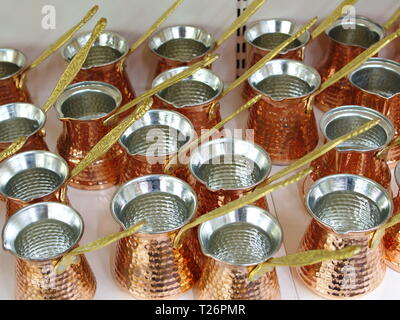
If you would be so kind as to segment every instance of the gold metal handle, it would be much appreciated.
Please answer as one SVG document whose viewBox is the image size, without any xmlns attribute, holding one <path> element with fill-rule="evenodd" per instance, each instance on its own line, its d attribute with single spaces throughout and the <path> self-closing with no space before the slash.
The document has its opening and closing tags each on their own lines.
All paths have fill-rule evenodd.
<svg viewBox="0 0 400 320">
<path fill-rule="evenodd" d="M 231 202 L 201 216 L 190 223 L 181 228 L 174 240 L 174 248 L 178 248 L 185 234 L 188 230 L 197 226 L 205 222 L 222 216 L 228 213 L 238 209 L 246 205 L 254 202 L 272 192 L 278 189 L 286 186 L 300 180 L 312 172 L 312 168 L 308 168 L 281 182 L 263 187 L 253 191 Z"/>
<path fill-rule="evenodd" d="M 183 147 L 179 151 L 175 156 L 171 157 L 165 166 L 164 173 L 168 174 L 172 174 L 175 169 L 180 166 L 179 159 L 190 150 L 203 142 L 211 136 L 221 128 L 227 123 L 234 118 L 239 114 L 252 106 L 262 98 L 261 94 L 256 96 L 248 101 L 238 109 L 205 133 L 195 140 Z"/>
<path fill-rule="evenodd" d="M 75 264 L 79 264 L 80 260 L 79 256 L 85 253 L 91 252 L 105 247 L 123 238 L 130 236 L 135 233 L 139 231 L 144 225 L 146 221 L 142 221 L 125 230 L 118 232 L 96 240 L 91 242 L 84 246 L 80 246 L 74 249 L 66 254 L 56 263 L 54 267 L 56 274 L 60 274 L 64 272 L 70 265 Z"/>
<path fill-rule="evenodd" d="M 222 45 L 222 43 L 228 39 L 233 33 L 243 25 L 244 25 L 249 18 L 265 3 L 265 0 L 253 0 L 252 2 L 246 9 L 231 25 L 216 42 L 214 49 L 215 50 Z"/>
<path fill-rule="evenodd" d="M 158 92 L 188 77 L 192 74 L 196 72 L 196 71 L 209 65 L 219 58 L 219 55 L 213 55 L 208 57 L 194 64 L 183 71 L 179 73 L 165 81 L 153 88 L 147 91 L 138 97 L 132 100 L 128 103 L 120 108 L 103 122 L 106 124 L 112 123 L 115 118 L 122 113 L 128 110 L 137 104 L 152 96 Z"/>
<path fill-rule="evenodd" d="M 324 21 L 311 33 L 311 39 L 315 39 L 316 38 L 323 32 L 334 22 L 340 17 L 343 15 L 343 8 L 346 6 L 354 5 L 358 0 L 345 0 L 340 3 Z"/>
<path fill-rule="evenodd" d="M 97 23 L 93 30 L 89 39 L 85 45 L 81 48 L 68 65 L 58 81 L 50 96 L 45 104 L 42 108 L 46 113 L 57 100 L 59 96 L 65 89 L 73 80 L 81 68 L 87 56 L 92 45 L 97 38 L 103 31 L 106 27 L 107 21 L 105 18 L 101 18 Z M 0 162 L 7 158 L 11 156 L 17 152 L 23 147 L 26 142 L 28 138 L 26 136 L 19 138 L 14 142 L 6 149 L 0 153 Z"/>
<path fill-rule="evenodd" d="M 398 8 L 387 21 L 383 25 L 386 30 L 390 29 L 390 28 L 396 21 L 400 19 L 400 8 Z"/>
<path fill-rule="evenodd" d="M 159 27 L 172 13 L 174 11 L 181 5 L 184 0 L 176 0 L 172 6 L 167 9 L 151 27 L 144 33 L 140 36 L 130 48 L 127 54 L 127 56 L 134 52 L 137 48 L 141 46 L 142 43 L 148 39 L 151 35 L 151 34 L 155 32 Z"/>
<path fill-rule="evenodd" d="M 370 248 L 375 249 L 379 246 L 384 235 L 386 230 L 391 227 L 400 223 L 400 214 L 395 214 L 397 215 L 392 216 L 386 224 L 375 231 L 373 236 L 370 242 Z"/>
<path fill-rule="evenodd" d="M 70 180 L 76 176 L 84 170 L 88 166 L 100 157 L 105 153 L 117 142 L 120 137 L 132 124 L 143 116 L 151 107 L 153 103 L 153 98 L 149 98 L 141 105 L 131 114 L 118 125 L 105 135 L 89 152 L 78 164 L 71 172 L 68 180 Z"/>
<path fill-rule="evenodd" d="M 378 52 L 389 43 L 395 39 L 400 36 L 400 28 L 395 32 L 394 32 L 377 42 L 369 48 L 360 54 L 346 65 L 333 75 L 326 80 L 320 87 L 320 88 L 309 97 L 306 109 L 306 112 L 311 112 L 314 98 L 330 86 L 334 84 L 340 80 L 348 74 L 356 69 L 367 60 Z"/>
<path fill-rule="evenodd" d="M 400 136 L 398 136 L 398 137 L 394 139 L 384 148 L 378 152 L 376 154 L 377 157 L 381 159 L 383 159 L 386 157 L 388 152 L 395 147 L 399 146 L 400 144 Z"/>
<path fill-rule="evenodd" d="M 219 99 L 221 99 L 247 79 L 255 72 L 263 66 L 269 61 L 282 51 L 285 47 L 298 38 L 308 30 L 319 18 L 315 17 L 309 21 L 298 31 L 290 37 L 277 46 L 255 64 L 246 71 L 238 78 L 229 85 L 222 93 Z"/>
<path fill-rule="evenodd" d="M 304 266 L 312 265 L 318 263 L 329 260 L 339 260 L 348 259 L 359 253 L 361 251 L 361 247 L 357 246 L 349 246 L 339 250 L 310 250 L 293 254 L 288 255 L 283 257 L 271 258 L 267 261 L 259 265 L 252 270 L 249 274 L 249 280 L 253 281 L 257 280 L 264 274 L 273 270 L 274 267 L 279 266 L 299 267 Z"/>
<path fill-rule="evenodd" d="M 32 69 L 36 67 L 46 60 L 50 56 L 61 47 L 69 40 L 70 40 L 75 33 L 93 17 L 98 10 L 99 6 L 95 4 L 95 6 L 91 8 L 80 22 L 65 33 L 60 37 L 52 44 L 48 48 L 42 52 L 40 56 L 33 61 L 24 71 L 25 72 Z"/>
</svg>

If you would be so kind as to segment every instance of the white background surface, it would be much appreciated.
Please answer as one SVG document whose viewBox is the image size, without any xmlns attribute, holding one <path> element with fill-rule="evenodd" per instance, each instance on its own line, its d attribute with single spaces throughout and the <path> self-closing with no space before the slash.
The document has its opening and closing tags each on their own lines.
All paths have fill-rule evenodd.
<svg viewBox="0 0 400 320">
<path fill-rule="evenodd" d="M 98 17 L 105 16 L 108 20 L 108 29 L 120 33 L 131 43 L 138 38 L 173 1 L 169 0 L 95 0 L 1 0 L 2 9 L 0 23 L 2 30 L 0 34 L 0 47 L 14 47 L 23 51 L 31 62 L 42 50 L 79 20 L 89 8 L 95 4 L 100 4 L 100 9 L 96 16 L 83 30 L 90 30 Z M 218 37 L 230 24 L 236 16 L 236 0 L 186 0 L 183 5 L 174 12 L 164 25 L 187 24 L 202 26 Z M 272 213 L 276 214 L 284 230 L 284 243 L 278 255 L 295 252 L 310 219 L 304 209 L 296 184 L 274 192 L 268 199 Z M 83 244 L 118 230 L 118 226 L 111 217 L 109 203 L 115 188 L 102 191 L 90 192 L 69 188 L 69 194 L 72 205 L 81 213 L 85 221 L 85 233 L 81 243 Z M 287 18 L 302 23 L 317 15 L 323 18 L 340 2 L 329 0 L 267 0 L 266 4 L 251 18 L 249 22 L 265 18 Z M 48 61 L 28 74 L 28 85 L 35 105 L 42 106 L 66 65 L 59 54 L 55 54 Z M 86 255 L 99 283 L 95 299 L 131 299 L 130 295 L 120 290 L 112 279 L 110 268 L 114 247 L 112 247 Z M 128 59 L 128 72 L 137 93 L 141 93 L 148 88 L 155 69 L 155 59 L 149 53 L 145 45 Z M 300 283 L 295 274 L 287 268 L 279 268 L 278 273 L 281 289 L 282 299 L 320 299 Z M 384 22 L 400 4 L 400 0 L 360 0 L 356 6 L 357 14 L 365 15 L 379 22 Z M 212 67 L 226 82 L 232 81 L 235 74 L 235 36 L 233 36 L 217 51 L 222 57 Z M 14 257 L 0 249 L 0 299 L 14 299 Z M 385 279 L 381 286 L 363 299 L 400 299 L 400 275 L 388 269 Z M 48 144 L 53 151 L 61 126 L 53 110 L 49 113 L 46 125 Z M 56 30 L 45 30 L 41 27 L 42 7 L 50 4 L 56 8 Z M 315 66 L 325 54 L 321 41 L 316 41 L 307 48 L 306 62 Z M 238 90 L 222 100 L 222 115 L 226 116 L 240 105 L 242 101 Z M 233 128 L 244 128 L 248 113 L 244 113 L 227 126 Z M 394 46 L 381 51 L 381 56 L 391 56 Z M 191 299 L 192 295 L 190 291 L 181 299 Z M 4 215 L 0 215 L 0 228 L 4 223 Z M 280 169 L 274 166 L 272 173 Z M 398 41 L 395 46 L 400 50 L 400 45 Z M 5 210 L 1 203 L 1 212 Z M 318 119 L 320 114 L 317 110 Z"/>
</svg>

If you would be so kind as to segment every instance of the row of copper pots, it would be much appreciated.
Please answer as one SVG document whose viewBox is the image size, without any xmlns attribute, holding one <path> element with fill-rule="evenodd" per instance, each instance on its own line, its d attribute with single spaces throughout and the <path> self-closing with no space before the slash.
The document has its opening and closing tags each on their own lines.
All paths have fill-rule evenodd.
<svg viewBox="0 0 400 320">
<path fill-rule="evenodd" d="M 194 287 L 195 298 L 204 299 L 280 299 L 280 290 L 275 268 L 253 281 L 249 280 L 249 273 L 259 264 L 267 260 L 279 250 L 282 242 L 282 230 L 276 219 L 264 209 L 251 205 L 245 206 L 222 217 L 210 220 L 199 226 L 197 238 L 193 229 L 176 250 L 172 245 L 177 232 L 195 216 L 197 207 L 196 193 L 187 183 L 175 177 L 164 175 L 147 175 L 130 181 L 121 187 L 114 195 L 111 206 L 113 217 L 124 230 L 145 218 L 146 223 L 139 233 L 119 240 L 114 260 L 113 274 L 118 284 L 137 298 L 148 299 L 162 299 L 175 297 Z M 377 248 L 371 248 L 370 243 L 375 231 L 386 223 L 392 214 L 393 204 L 388 192 L 376 182 L 361 176 L 346 174 L 337 174 L 322 178 L 312 186 L 306 197 L 306 207 L 313 218 L 300 244 L 300 251 L 320 249 L 338 250 L 348 246 L 358 245 L 362 249 L 351 258 L 340 260 L 330 260 L 296 269 L 303 282 L 318 294 L 330 298 L 350 298 L 360 296 L 370 292 L 380 284 L 385 274 L 385 245 L 399 240 L 399 230 L 390 229 Z M 3 247 L 14 254 L 17 260 L 16 295 L 18 299 L 92 299 L 96 289 L 96 280 L 84 256 L 80 256 L 80 262 L 70 266 L 60 274 L 55 274 L 53 269 L 60 257 L 77 246 L 83 232 L 83 222 L 78 212 L 66 205 L 54 202 L 42 202 L 27 206 L 10 217 L 3 228 Z M 388 246 L 387 257 L 393 257 L 393 248 Z"/>
</svg>

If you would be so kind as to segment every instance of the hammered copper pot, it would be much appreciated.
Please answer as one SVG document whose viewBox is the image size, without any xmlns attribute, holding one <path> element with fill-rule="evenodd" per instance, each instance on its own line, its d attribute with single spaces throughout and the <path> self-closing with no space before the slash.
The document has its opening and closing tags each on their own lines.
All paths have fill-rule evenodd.
<svg viewBox="0 0 400 320">
<path fill-rule="evenodd" d="M 66 189 L 65 182 L 68 176 L 68 165 L 62 158 L 57 155 L 47 151 L 42 151 L 37 150 L 33 151 L 27 151 L 13 156 L 0 163 L 0 194 L 5 198 L 6 204 L 6 215 L 9 217 L 22 208 L 34 203 L 47 201 L 51 201 L 68 203 L 68 199 L 65 197 Z"/>
<path fill-rule="evenodd" d="M 390 192 L 391 173 L 384 157 L 379 155 L 379 152 L 387 146 L 393 138 L 394 134 L 394 127 L 390 120 L 375 110 L 359 106 L 343 106 L 331 110 L 324 114 L 320 121 L 320 129 L 326 141 L 331 141 L 355 129 L 361 125 L 371 120 L 380 119 L 380 123 L 366 132 L 344 142 L 311 163 L 311 167 L 314 168 L 312 173 L 305 179 L 303 192 L 306 194 L 311 184 L 317 180 L 323 177 L 334 174 L 341 173 L 355 174 L 364 176 L 377 182 Z"/>
<path fill-rule="evenodd" d="M 323 82 L 338 71 L 361 53 L 380 40 L 385 36 L 385 29 L 380 25 L 365 17 L 360 16 L 356 16 L 353 23 L 352 19 L 346 16 L 340 18 L 327 29 L 326 28 L 325 34 L 329 41 L 326 57 L 322 64 L 317 68 L 321 76 Z M 325 112 L 335 107 L 352 104 L 352 92 L 351 85 L 347 78 L 344 78 L 331 86 L 315 97 L 315 104 L 319 109 Z"/>
<path fill-rule="evenodd" d="M 5 224 L 2 235 L 4 249 L 11 252 L 16 258 L 16 299 L 21 300 L 72 300 L 93 299 L 96 289 L 96 280 L 85 257 L 81 254 L 79 264 L 70 265 L 62 274 L 56 274 L 54 267 L 60 258 L 78 245 L 83 233 L 83 219 L 74 209 L 63 204 L 52 202 L 42 202 L 25 207 L 13 215 Z"/>
<path fill-rule="evenodd" d="M 247 68 L 251 67 L 272 50 L 281 43 L 286 40 L 295 33 L 302 27 L 301 25 L 285 19 L 269 19 L 255 22 L 248 27 L 244 35 L 244 38 L 249 45 L 248 56 L 248 63 Z M 279 59 L 292 59 L 302 61 L 304 60 L 304 53 L 306 44 L 310 41 L 310 33 L 307 31 L 290 44 L 274 58 Z M 250 85 L 246 82 L 244 86 L 243 96 L 247 101 L 255 94 Z"/>
<path fill-rule="evenodd" d="M 134 98 L 135 94 L 126 71 L 125 61 L 129 48 L 126 39 L 114 32 L 108 31 L 104 31 L 97 39 L 90 50 L 87 58 L 81 69 L 75 78 L 74 82 L 91 81 L 99 81 L 108 83 L 118 88 L 122 95 L 122 100 L 121 105 L 125 104 Z M 90 32 L 86 32 L 71 39 L 62 50 L 62 56 L 68 63 L 89 39 L 91 34 Z M 121 114 L 125 116 L 128 112 Z"/>
<path fill-rule="evenodd" d="M 271 158 L 273 164 L 286 165 L 304 156 L 316 147 L 318 143 L 318 132 L 314 112 L 306 112 L 306 105 L 312 93 L 316 91 L 320 85 L 321 81 L 319 74 L 315 69 L 298 61 L 286 59 L 276 59 L 268 62 L 248 78 L 248 82 L 255 92 L 262 95 L 262 99 L 251 107 L 248 123 L 248 128 L 253 129 L 255 142 L 265 149 Z"/>
<path fill-rule="evenodd" d="M 220 106 L 218 100 L 223 90 L 224 85 L 222 79 L 208 69 L 200 69 L 189 77 L 157 93 L 154 97 L 154 103 L 152 107 L 166 109 L 179 112 L 188 118 L 192 123 L 197 134 L 201 135 L 202 131 L 213 127 L 221 121 Z M 168 79 L 189 67 L 180 67 L 165 71 L 155 78 L 152 85 L 154 87 L 162 83 Z"/>
<path fill-rule="evenodd" d="M 71 171 L 89 152 L 112 128 L 102 122 L 114 111 L 118 108 L 121 102 L 121 94 L 117 88 L 109 84 L 102 82 L 88 81 L 86 82 L 81 82 L 68 86 L 58 99 L 55 105 L 59 119 L 63 124 L 63 129 L 57 141 L 57 148 L 58 152 L 67 162 Z M 108 188 L 119 183 L 121 172 L 119 164 L 124 151 L 116 144 L 107 152 L 70 181 L 71 186 L 81 189 L 88 190 L 94 190 Z"/>
<path fill-rule="evenodd" d="M 119 165 L 122 169 L 120 181 L 122 183 L 147 174 L 163 174 L 166 163 L 182 148 L 192 141 L 195 136 L 195 132 L 192 124 L 186 117 L 179 113 L 167 110 L 151 109 L 147 113 L 128 128 L 123 134 L 119 140 L 119 145 L 125 150 Z"/>
<path fill-rule="evenodd" d="M 267 178 L 271 169 L 271 161 L 267 153 L 259 146 L 251 142 L 234 138 L 223 138 L 209 141 L 200 145 L 200 146 L 191 152 L 188 165 L 177 174 L 177 176 L 188 182 L 194 189 L 198 197 L 198 214 L 202 215 L 230 202 L 254 190 L 254 188 Z M 263 208 L 267 209 L 267 203 L 266 198 L 260 198 L 255 204 Z"/>
<path fill-rule="evenodd" d="M 150 38 L 148 42 L 149 49 L 157 58 L 156 76 L 166 70 L 182 66 L 187 66 L 195 63 L 203 59 L 215 46 L 215 40 L 212 35 L 203 29 L 195 26 L 179 25 L 167 27 L 153 34 Z"/>
<path fill-rule="evenodd" d="M 249 272 L 258 264 L 266 261 L 278 251 L 282 243 L 282 230 L 277 220 L 268 212 L 258 207 L 249 205 L 201 224 L 198 231 L 202 252 L 207 257 L 197 286 L 194 290 L 194 295 L 197 299 L 206 300 L 271 300 L 280 299 L 280 289 L 275 268 L 271 271 L 266 273 L 259 279 L 255 281 L 249 281 Z"/>
<path fill-rule="evenodd" d="M 386 222 L 392 214 L 393 204 L 388 192 L 380 185 L 370 179 L 360 176 L 348 174 L 337 174 L 325 177 L 315 182 L 306 196 L 305 201 L 309 214 L 313 218 L 300 244 L 300 251 L 322 249 L 335 250 L 354 245 L 361 247 L 361 251 L 351 258 L 342 260 L 329 260 L 312 265 L 296 268 L 298 275 L 305 285 L 317 294 L 327 298 L 354 298 L 362 296 L 372 291 L 379 286 L 383 279 L 386 271 L 384 246 L 382 241 L 375 250 L 369 246 L 374 232 Z"/>
<path fill-rule="evenodd" d="M 49 150 L 44 139 L 45 134 L 44 127 L 43 129 L 46 119 L 46 115 L 40 108 L 28 103 L 10 103 L 8 104 L 0 105 L 0 151 L 6 150 L 18 138 L 22 136 L 27 136 L 28 138 L 25 144 L 18 152 L 22 152 L 30 150 Z"/>
<path fill-rule="evenodd" d="M 383 239 L 385 247 L 386 259 L 386 263 L 389 267 L 397 272 L 400 272 L 400 225 L 398 224 L 393 226 L 387 230 Z M 400 212 L 400 190 L 393 199 L 394 207 L 394 215 L 399 214 Z M 398 187 L 400 187 L 400 162 L 396 166 L 394 173 L 394 176 Z"/>
<path fill-rule="evenodd" d="M 172 299 L 184 293 L 193 287 L 199 277 L 200 270 L 197 263 L 200 253 L 195 237 L 195 233 L 191 231 L 177 250 L 173 246 L 173 242 L 180 229 L 194 217 L 197 206 L 197 200 L 194 191 L 183 181 L 169 175 L 148 175 L 130 181 L 121 187 L 114 196 L 111 205 L 113 217 L 124 230 L 141 221 L 146 221 L 144 226 L 138 233 L 118 241 L 114 267 L 114 275 L 117 283 L 130 292 L 134 297 L 142 299 Z"/>
<path fill-rule="evenodd" d="M 0 105 L 16 102 L 31 102 L 30 95 L 26 87 L 25 75 L 24 70 L 26 66 L 26 57 L 21 51 L 10 48 L 0 48 Z"/>
<path fill-rule="evenodd" d="M 359 105 L 374 109 L 383 114 L 391 120 L 395 128 L 395 137 L 400 136 L 400 113 L 399 109 L 400 101 L 400 63 L 391 60 L 378 58 L 371 58 L 357 69 L 348 75 L 348 79 L 352 85 L 353 99 L 353 103 Z M 387 156 L 388 163 L 392 165 L 396 163 L 400 158 L 400 147 L 398 146 L 391 149 Z"/>
</svg>

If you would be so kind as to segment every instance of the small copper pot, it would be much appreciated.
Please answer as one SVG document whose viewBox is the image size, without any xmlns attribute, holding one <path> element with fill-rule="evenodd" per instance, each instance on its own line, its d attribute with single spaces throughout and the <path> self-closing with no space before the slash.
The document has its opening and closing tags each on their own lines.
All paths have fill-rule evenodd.
<svg viewBox="0 0 400 320">
<path fill-rule="evenodd" d="M 383 243 L 382 241 L 376 249 L 369 248 L 370 241 L 376 230 L 385 224 L 392 214 L 393 204 L 390 196 L 382 186 L 371 180 L 361 176 L 346 174 L 338 174 L 325 177 L 315 182 L 306 196 L 305 202 L 309 213 L 313 218 L 301 242 L 300 251 L 323 249 L 334 250 L 356 245 L 362 248 L 360 252 L 351 258 L 342 260 L 329 260 L 312 265 L 296 268 L 299 276 L 306 286 L 319 295 L 329 298 L 354 298 L 367 294 L 376 288 L 382 281 L 385 275 L 386 267 L 384 259 L 385 255 Z"/>
<path fill-rule="evenodd" d="M 379 124 L 366 132 L 354 138 L 348 140 L 312 162 L 311 165 L 314 169 L 312 173 L 305 179 L 304 188 L 306 194 L 310 186 L 314 182 L 323 177 L 334 174 L 341 173 L 355 174 L 364 176 L 377 182 L 390 192 L 391 171 L 384 158 L 379 155 L 379 152 L 389 144 L 393 138 L 394 134 L 394 128 L 390 120 L 375 110 L 358 106 L 342 106 L 331 110 L 324 114 L 320 121 L 320 129 L 326 140 L 331 141 L 347 133 L 370 120 L 381 119 Z"/>
<path fill-rule="evenodd" d="M 114 111 L 118 108 L 121 102 L 121 94 L 117 88 L 109 84 L 102 82 L 89 81 L 87 82 L 81 82 L 68 86 L 66 90 L 61 94 L 55 105 L 59 118 L 63 124 L 63 130 L 57 141 L 57 149 L 59 153 L 67 162 L 71 170 L 78 164 L 99 141 L 110 131 L 111 127 L 104 124 L 103 121 Z M 107 188 L 112 186 L 118 184 L 120 176 L 120 168 L 118 165 L 123 154 L 122 150 L 118 145 L 114 145 L 110 150 L 70 181 L 71 186 L 81 189 L 88 190 L 94 190 Z"/>
<path fill-rule="evenodd" d="M 249 68 L 255 64 L 278 45 L 287 39 L 299 30 L 302 26 L 289 20 L 279 19 L 269 19 L 255 22 L 248 27 L 244 35 L 244 38 L 249 45 L 248 58 L 248 63 L 247 67 Z M 290 59 L 302 61 L 304 60 L 304 53 L 306 45 L 310 39 L 310 33 L 307 31 L 288 46 L 275 57 L 277 59 Z M 248 82 L 244 84 L 243 96 L 245 100 L 249 100 L 255 94 Z"/>
<path fill-rule="evenodd" d="M 99 81 L 108 83 L 118 88 L 122 95 L 122 100 L 121 105 L 124 105 L 135 97 L 135 93 L 125 69 L 125 61 L 129 48 L 126 39 L 114 32 L 106 31 L 101 34 L 94 43 L 83 66 L 75 78 L 74 82 L 91 81 Z M 69 63 L 75 55 L 88 40 L 90 36 L 90 32 L 86 32 L 71 39 L 62 50 L 62 56 Z M 123 113 L 124 117 L 127 114 Z"/>
<path fill-rule="evenodd" d="M 189 77 L 155 94 L 153 107 L 176 111 L 187 117 L 193 124 L 197 134 L 201 135 L 202 131 L 213 127 L 221 121 L 220 106 L 218 100 L 223 90 L 224 85 L 222 79 L 208 69 L 200 69 Z M 180 67 L 165 71 L 155 78 L 152 85 L 154 87 L 162 83 L 168 79 L 189 67 Z"/>
<path fill-rule="evenodd" d="M 166 110 L 150 109 L 143 117 L 138 120 L 126 130 L 119 140 L 119 144 L 124 150 L 124 154 L 119 165 L 122 169 L 120 182 L 122 183 L 147 174 L 163 174 L 165 165 L 180 149 L 184 147 L 193 140 L 195 133 L 193 126 L 189 120 L 183 115 L 172 111 Z"/>
<path fill-rule="evenodd" d="M 66 191 L 65 182 L 68 176 L 68 165 L 62 158 L 57 155 L 47 151 L 28 151 L 17 154 L 7 159 L 0 164 L 0 175 L 2 178 L 0 181 L 0 193 L 5 199 L 6 202 L 7 218 L 22 208 L 34 203 L 48 201 L 63 202 L 68 204 L 68 199 L 64 198 Z"/>
<path fill-rule="evenodd" d="M 157 57 L 158 61 L 156 71 L 156 76 L 166 70 L 182 66 L 187 66 L 196 63 L 205 57 L 215 46 L 215 40 L 211 34 L 201 28 L 193 26 L 178 25 L 167 27 L 153 34 L 148 41 L 148 45 L 151 52 Z"/>
<path fill-rule="evenodd" d="M 256 103 L 251 108 L 247 127 L 254 130 L 255 142 L 264 148 L 270 156 L 273 164 L 286 165 L 300 158 L 315 148 L 318 143 L 318 133 L 314 112 L 306 112 L 306 106 L 309 98 L 320 86 L 321 80 L 317 70 L 298 61 L 285 59 L 276 59 L 268 62 L 247 80 L 254 91 L 263 96 L 261 100 Z"/>
<path fill-rule="evenodd" d="M 385 236 L 384 236 L 383 240 L 385 248 L 386 259 L 386 263 L 389 267 L 397 272 L 400 272 L 400 225 L 398 224 L 386 230 Z M 400 212 L 400 189 L 398 193 L 393 200 L 394 206 L 394 215 L 399 214 Z M 400 187 L 400 162 L 396 166 L 394 174 L 397 185 Z"/>
<path fill-rule="evenodd" d="M 194 290 L 195 298 L 203 300 L 271 300 L 280 299 L 280 290 L 275 268 L 271 271 L 266 273 L 259 279 L 255 281 L 249 281 L 249 272 L 258 264 L 266 261 L 278 251 L 282 243 L 282 230 L 277 220 L 265 210 L 255 206 L 244 206 L 244 207 L 220 217 L 206 222 L 200 225 L 198 233 L 202 252 L 207 258 L 200 277 L 198 285 Z"/>
<path fill-rule="evenodd" d="M 359 105 L 374 109 L 383 114 L 391 120 L 395 127 L 395 137 L 400 136 L 400 112 L 398 107 L 400 104 L 400 63 L 391 60 L 378 58 L 371 58 L 357 69 L 348 75 L 348 79 L 352 85 L 353 97 L 353 103 Z M 400 160 L 400 147 L 394 147 L 388 152 L 387 159 L 390 164 L 395 164 L 396 161 Z"/>
<path fill-rule="evenodd" d="M 31 102 L 31 98 L 26 86 L 25 75 L 24 70 L 26 66 L 26 57 L 21 51 L 10 48 L 0 48 L 0 105 L 16 102 Z"/>
<path fill-rule="evenodd" d="M 178 249 L 172 248 L 176 233 L 194 217 L 197 206 L 197 200 L 194 191 L 184 182 L 174 177 L 165 175 L 148 175 L 133 180 L 122 186 L 114 195 L 111 206 L 114 218 L 124 230 L 141 221 L 146 221 L 144 226 L 138 233 L 118 241 L 114 267 L 114 274 L 117 282 L 134 296 L 141 299 L 171 299 L 180 295 L 193 287 L 199 277 L 200 270 L 196 262 L 200 254 L 195 239 L 195 233 L 191 232 Z"/>
<path fill-rule="evenodd" d="M 365 17 L 359 16 L 355 16 L 355 24 L 346 16 L 340 18 L 325 31 L 326 36 L 329 40 L 329 46 L 327 50 L 326 58 L 318 69 L 323 82 L 328 78 L 334 74 L 361 53 L 380 40 L 385 36 L 385 29 L 380 25 Z M 315 105 L 321 110 L 325 112 L 335 107 L 352 104 L 352 96 L 351 85 L 347 78 L 343 78 L 316 96 Z"/>
<path fill-rule="evenodd" d="M 85 257 L 81 255 L 79 264 L 72 265 L 59 275 L 55 273 L 54 266 L 62 256 L 78 245 L 83 233 L 83 219 L 74 209 L 63 204 L 51 202 L 42 202 L 25 207 L 11 217 L 6 223 L 3 230 L 3 248 L 16 256 L 16 299 L 21 300 L 72 300 L 93 299 L 96 289 L 96 281 Z"/>
<path fill-rule="evenodd" d="M 25 144 L 18 152 L 22 152 L 30 150 L 49 150 L 44 139 L 45 134 L 44 127 L 43 129 L 46 119 L 46 115 L 40 108 L 28 103 L 8 103 L 10 104 L 0 105 L 0 151 L 4 151 L 18 138 L 22 136 L 27 136 L 28 138 Z"/>
<path fill-rule="evenodd" d="M 254 188 L 266 179 L 270 172 L 271 168 L 271 161 L 268 154 L 259 146 L 251 142 L 239 139 L 227 138 L 217 139 L 204 143 L 191 152 L 188 166 L 176 175 L 188 182 L 196 192 L 199 201 L 198 214 L 202 215 L 230 202 L 254 190 Z M 267 209 L 267 202 L 265 198 L 261 198 L 255 204 L 263 208 Z"/>
</svg>

